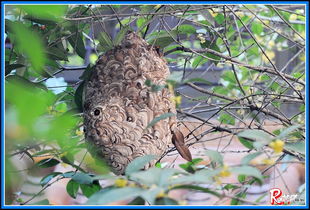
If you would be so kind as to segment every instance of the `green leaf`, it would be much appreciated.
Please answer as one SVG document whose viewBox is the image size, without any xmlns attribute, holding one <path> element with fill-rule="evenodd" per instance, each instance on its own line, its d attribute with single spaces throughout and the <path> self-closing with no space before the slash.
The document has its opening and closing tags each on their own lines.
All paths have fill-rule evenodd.
<svg viewBox="0 0 310 210">
<path fill-rule="evenodd" d="M 214 182 L 213 177 L 217 175 L 220 171 L 220 169 L 210 170 L 205 169 L 197 171 L 193 174 L 192 174 L 185 176 L 178 177 L 171 180 L 171 184 L 177 184 L 194 183 L 205 183 L 209 184 Z"/>
<path fill-rule="evenodd" d="M 23 77 L 16 75 L 10 75 L 6 77 L 5 80 L 15 85 L 21 85 L 26 88 L 38 88 L 43 90 L 47 90 L 47 87 L 44 85 L 40 83 L 35 83 L 30 81 Z"/>
<path fill-rule="evenodd" d="M 75 164 L 74 163 L 74 158 L 72 154 L 71 156 L 69 152 L 66 156 L 62 156 L 61 159 L 63 162 L 64 163 L 65 163 L 75 168 L 80 171 L 85 173 L 85 171 L 79 166 Z"/>
<path fill-rule="evenodd" d="M 27 58 L 31 64 L 31 66 L 36 72 L 40 74 L 44 74 L 44 66 L 46 61 L 46 57 L 43 43 L 41 38 L 35 31 L 31 30 L 23 24 L 15 22 L 15 23 L 11 22 L 11 24 L 9 24 L 10 29 L 12 30 L 12 34 L 11 34 L 16 45 L 15 46 L 18 50 L 19 51 L 26 55 Z"/>
<path fill-rule="evenodd" d="M 67 56 L 66 51 L 64 51 L 56 47 L 50 47 L 49 49 L 48 47 L 47 53 L 51 59 L 55 60 L 59 60 L 68 61 L 68 57 Z"/>
<path fill-rule="evenodd" d="M 82 32 L 78 32 L 78 28 L 74 28 L 70 30 L 74 35 L 69 37 L 68 40 L 71 45 L 78 55 L 83 59 L 85 58 L 86 53 L 86 49 L 84 44 Z"/>
<path fill-rule="evenodd" d="M 239 139 L 240 143 L 242 143 L 242 145 L 249 149 L 254 149 L 253 142 L 252 142 L 241 137 L 237 138 Z"/>
<path fill-rule="evenodd" d="M 153 185 L 153 187 L 147 190 L 145 190 L 145 191 L 141 196 L 143 199 L 147 201 L 150 205 L 154 205 L 155 203 L 156 197 L 159 193 L 163 191 L 164 189 L 160 187 L 154 187 Z"/>
<path fill-rule="evenodd" d="M 218 24 L 222 24 L 224 22 L 225 18 L 223 14 L 219 13 L 215 16 L 215 20 Z"/>
<path fill-rule="evenodd" d="M 194 68 L 198 68 L 196 67 L 201 66 L 206 63 L 209 59 L 207 58 L 205 58 L 201 56 L 197 56 L 192 63 L 192 67 Z"/>
<path fill-rule="evenodd" d="M 162 197 L 164 198 L 160 198 L 155 201 L 155 205 L 178 205 L 178 202 L 176 200 L 166 197 Z"/>
<path fill-rule="evenodd" d="M 224 124 L 235 125 L 235 118 L 230 115 L 231 114 L 224 113 L 220 115 L 219 120 L 220 122 Z"/>
<path fill-rule="evenodd" d="M 154 167 L 145 171 L 141 171 L 133 173 L 131 173 L 130 178 L 131 179 L 139 183 L 142 183 L 149 186 L 156 185 L 160 187 L 167 187 L 170 183 L 170 179 L 172 175 L 179 172 L 178 170 L 171 168 L 166 168 L 162 169 Z"/>
<path fill-rule="evenodd" d="M 246 180 L 246 176 L 244 175 L 238 175 L 238 180 L 241 184 L 242 183 Z"/>
<path fill-rule="evenodd" d="M 17 6 L 26 12 L 30 15 L 40 19 L 43 19 L 55 21 L 60 21 L 64 15 L 68 7 L 67 5 L 20 5 L 22 6 Z"/>
<path fill-rule="evenodd" d="M 177 28 L 178 32 L 182 34 L 186 34 L 191 35 L 196 33 L 196 28 L 192 25 L 186 24 L 182 24 L 184 25 L 179 25 Z"/>
<path fill-rule="evenodd" d="M 208 40 L 207 39 L 204 43 L 200 43 L 201 47 L 204 48 L 212 49 L 213 50 L 220 53 L 220 48 L 217 46 L 216 41 L 212 41 L 212 42 Z M 211 53 L 204 53 L 204 55 L 208 58 L 210 58 L 213 59 L 209 61 L 213 62 L 216 66 L 219 60 L 220 61 L 221 58 L 220 57 L 215 55 Z"/>
<path fill-rule="evenodd" d="M 205 152 L 207 156 L 211 159 L 212 162 L 216 162 L 220 164 L 221 165 L 223 165 L 223 157 L 219 152 L 211 150 L 208 150 Z"/>
<path fill-rule="evenodd" d="M 83 81 L 78 87 L 75 92 L 74 99 L 76 105 L 80 112 L 83 112 L 83 91 L 85 82 Z"/>
<path fill-rule="evenodd" d="M 55 159 L 51 158 L 46 158 L 48 159 L 44 159 L 38 162 L 36 165 L 42 168 L 46 168 L 55 166 L 55 165 L 59 164 L 59 161 Z"/>
<path fill-rule="evenodd" d="M 33 137 L 34 138 L 42 139 L 42 136 L 35 136 L 37 129 L 43 132 L 42 126 L 35 126 L 38 119 L 47 112 L 47 107 L 53 103 L 54 99 L 54 94 L 50 92 L 45 91 L 37 87 L 27 80 L 21 77 L 15 75 L 11 75 L 6 77 L 5 86 L 5 99 L 6 103 L 13 105 L 16 111 L 14 116 L 16 116 L 15 120 L 17 120 L 18 126 L 22 126 L 25 131 L 23 136 L 20 136 L 18 140 L 33 141 Z M 31 110 L 30 112 L 29 105 L 31 105 Z M 44 140 L 46 137 L 44 135 Z"/>
<path fill-rule="evenodd" d="M 116 36 L 114 41 L 115 45 L 119 45 L 125 36 L 129 29 L 130 29 L 128 25 L 127 26 L 123 26 Z"/>
<path fill-rule="evenodd" d="M 112 48 L 113 48 L 114 45 L 111 38 L 107 33 L 102 31 L 99 36 L 99 39 L 98 37 L 101 47 L 106 51 Z"/>
<path fill-rule="evenodd" d="M 92 177 L 89 175 L 84 173 L 76 172 L 72 177 L 73 180 L 80 184 L 91 184 L 93 181 Z"/>
<path fill-rule="evenodd" d="M 203 160 L 202 158 L 196 158 L 184 164 L 180 164 L 179 167 L 190 173 L 194 173 L 195 171 L 194 166 Z"/>
<path fill-rule="evenodd" d="M 47 199 L 46 199 L 32 203 L 30 204 L 33 205 L 50 205 L 49 200 Z"/>
<path fill-rule="evenodd" d="M 293 125 L 287 128 L 282 131 L 281 132 L 276 138 L 279 139 L 283 140 L 283 139 L 289 135 L 291 133 L 297 129 L 301 127 L 301 125 Z"/>
<path fill-rule="evenodd" d="M 303 103 L 301 106 L 300 104 L 299 111 L 301 112 L 305 112 L 305 105 Z"/>
<path fill-rule="evenodd" d="M 221 78 L 226 81 L 230 82 L 232 84 L 236 84 L 236 79 L 234 73 L 231 71 L 226 71 L 222 74 Z"/>
<path fill-rule="evenodd" d="M 153 160 L 157 157 L 154 155 L 146 155 L 144 156 L 135 158 L 132 162 L 130 162 L 126 168 L 125 173 L 127 176 L 133 174 L 131 173 L 137 172 L 144 168 L 144 166 L 152 160 Z"/>
<path fill-rule="evenodd" d="M 193 78 L 185 80 L 184 81 L 183 83 L 187 83 L 192 82 L 190 83 L 196 82 L 203 83 L 208 85 L 212 85 L 212 82 L 209 81 L 202 78 Z"/>
<path fill-rule="evenodd" d="M 82 191 L 83 195 L 84 195 L 88 198 L 92 196 L 94 193 L 98 192 L 101 188 L 101 187 L 98 183 L 96 184 L 90 184 L 92 185 L 86 184 L 80 184 L 80 187 Z"/>
<path fill-rule="evenodd" d="M 269 143 L 273 140 L 273 137 L 267 133 L 261 130 L 251 129 L 247 129 L 237 134 L 238 137 L 242 137 L 246 139 L 249 139 L 256 142 L 254 144 L 254 147 L 259 148 Z"/>
<path fill-rule="evenodd" d="M 58 103 L 55 107 L 55 110 L 61 113 L 62 113 L 66 112 L 68 108 L 67 107 L 67 103 L 63 102 L 62 103 Z"/>
<path fill-rule="evenodd" d="M 107 191 L 105 190 L 101 190 L 96 193 L 92 195 L 86 203 L 86 205 L 102 205 L 110 203 L 121 200 L 125 200 L 134 197 L 136 197 L 141 195 L 146 191 L 140 188 L 126 187 L 124 188 L 120 188 L 112 189 Z"/>
<path fill-rule="evenodd" d="M 147 20 L 146 18 L 142 17 L 140 18 L 139 18 L 136 20 L 136 24 L 139 29 L 141 28 L 141 25 L 142 27 Z M 144 32 L 143 30 L 142 32 Z"/>
<path fill-rule="evenodd" d="M 257 168 L 249 166 L 241 166 L 239 167 L 235 167 L 231 168 L 231 172 L 237 174 L 241 175 L 252 176 L 257 178 L 261 180 L 263 179 L 263 177 L 261 173 Z"/>
<path fill-rule="evenodd" d="M 26 14 L 26 15 L 23 16 L 23 19 L 28 20 L 34 23 L 37 23 L 43 25 L 53 26 L 55 27 L 57 23 L 57 22 L 50 20 L 45 19 L 40 17 L 35 17 L 31 15 Z"/>
<path fill-rule="evenodd" d="M 149 44 L 156 46 L 158 46 L 163 49 L 164 48 L 168 46 L 174 42 L 174 41 L 173 37 L 170 36 L 175 34 L 173 33 L 175 32 L 171 31 L 170 34 L 166 31 L 159 31 L 161 32 L 156 32 L 149 35 L 147 40 Z"/>
<path fill-rule="evenodd" d="M 76 172 L 72 171 L 68 172 L 66 172 L 61 175 L 65 178 L 72 178 Z"/>
<path fill-rule="evenodd" d="M 218 192 L 212 190 L 208 188 L 200 187 L 202 186 L 190 185 L 178 185 L 176 186 L 172 188 L 171 187 L 171 191 L 173 189 L 185 189 L 194 190 L 210 194 L 220 198 L 221 197 L 222 197 L 220 193 L 216 193 Z"/>
<path fill-rule="evenodd" d="M 60 172 L 53 172 L 47 175 L 41 179 L 40 184 L 43 186 L 47 184 L 50 180 L 59 175 L 63 173 Z"/>
<path fill-rule="evenodd" d="M 145 200 L 139 196 L 137 197 L 129 203 L 126 205 L 145 205 Z"/>
<path fill-rule="evenodd" d="M 169 118 L 173 116 L 175 116 L 175 114 L 173 113 L 166 113 L 161 115 L 157 117 L 156 117 L 148 124 L 146 128 L 152 127 L 153 126 L 160 121 L 164 119 Z"/>
<path fill-rule="evenodd" d="M 237 186 L 232 184 L 228 184 L 224 186 L 225 191 L 226 190 L 228 190 L 232 189 L 232 190 L 240 188 Z"/>
<path fill-rule="evenodd" d="M 235 196 L 236 198 L 233 198 L 231 201 L 231 205 L 238 205 L 242 202 L 238 199 L 237 198 L 245 198 L 246 197 L 246 193 L 241 191 L 242 192 L 240 192 Z"/>
<path fill-rule="evenodd" d="M 251 27 L 252 32 L 257 35 L 260 35 L 263 31 L 263 24 L 260 22 L 253 21 Z"/>
<path fill-rule="evenodd" d="M 5 77 L 7 75 L 13 70 L 24 67 L 26 66 L 22 64 L 11 64 L 9 65 L 5 65 Z"/>
<path fill-rule="evenodd" d="M 285 149 L 300 153 L 304 155 L 305 153 L 305 142 L 303 141 L 299 141 L 301 142 L 288 143 L 287 142 L 284 146 Z"/>
<path fill-rule="evenodd" d="M 72 179 L 67 183 L 67 184 L 66 188 L 67 192 L 71 197 L 75 199 L 77 195 L 79 188 L 80 184 Z"/>
<path fill-rule="evenodd" d="M 246 165 L 250 163 L 250 161 L 254 159 L 263 153 L 261 152 L 254 152 L 256 153 L 252 153 L 247 155 L 242 158 L 241 163 L 242 165 Z"/>
<path fill-rule="evenodd" d="M 88 80 L 94 71 L 94 67 L 96 66 L 92 66 L 89 64 L 86 68 L 83 73 L 79 78 L 80 79 L 86 81 Z"/>
</svg>

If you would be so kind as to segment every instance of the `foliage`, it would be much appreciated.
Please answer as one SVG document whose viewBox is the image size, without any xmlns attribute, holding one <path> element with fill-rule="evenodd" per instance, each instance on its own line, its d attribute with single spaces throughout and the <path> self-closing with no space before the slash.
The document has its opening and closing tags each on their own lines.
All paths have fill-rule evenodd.
<svg viewBox="0 0 310 210">
<path fill-rule="evenodd" d="M 181 205 L 182 201 L 170 198 L 170 192 L 179 189 L 184 189 L 206 193 L 223 199 L 226 195 L 221 190 L 236 190 L 231 198 L 232 205 L 245 203 L 247 187 L 255 183 L 261 184 L 265 182 L 265 175 L 253 165 L 253 160 L 271 150 L 271 158 L 258 164 L 274 165 L 273 159 L 285 156 L 305 160 L 305 137 L 304 133 L 305 93 L 305 19 L 302 9 L 284 10 L 277 6 L 256 5 L 109 5 L 43 5 L 13 5 L 5 7 L 5 105 L 6 187 L 7 193 L 14 182 L 9 172 L 15 168 L 9 157 L 18 154 L 27 155 L 37 168 L 51 168 L 59 164 L 70 165 L 74 170 L 64 173 L 56 171 L 43 175 L 40 183 L 43 190 L 59 180 L 66 178 L 71 179 L 66 186 L 67 193 L 73 198 L 80 192 L 89 199 L 86 204 L 108 204 L 114 201 L 131 199 L 130 205 L 156 204 L 161 205 Z M 212 132 L 225 132 L 238 137 L 240 143 L 252 152 L 244 156 L 240 165 L 227 166 L 221 152 L 210 150 L 205 151 L 205 158 L 201 158 L 179 165 L 179 169 L 165 167 L 161 164 L 141 172 L 141 168 L 155 157 L 146 156 L 135 159 L 127 168 L 124 176 L 108 175 L 109 170 L 102 161 L 96 159 L 88 154 L 83 136 L 83 87 L 93 70 L 94 62 L 87 62 L 90 57 L 96 58 L 120 43 L 128 30 L 137 31 L 149 44 L 160 47 L 167 61 L 171 67 L 181 66 L 183 70 L 175 71 L 168 78 L 166 86 L 159 86 L 147 80 L 146 85 L 156 92 L 166 88 L 176 92 L 175 101 L 181 117 L 190 117 L 212 126 Z M 78 70 L 84 70 L 79 82 L 58 87 L 50 87 L 48 81 L 62 73 L 71 70 L 72 66 Z M 205 112 L 216 111 L 210 118 L 203 119 L 193 112 L 186 112 L 181 103 L 182 98 L 195 103 L 191 111 L 199 108 L 198 104 L 210 105 L 209 109 L 196 112 Z M 280 68 L 275 66 L 275 50 L 280 51 L 295 51 L 295 56 Z M 118 32 L 114 36 L 101 25 L 98 35 L 94 35 L 94 25 L 113 20 L 117 21 L 115 28 Z M 214 67 L 224 69 L 217 85 L 202 76 Z M 292 104 L 298 107 L 298 112 L 292 116 L 287 116 L 280 111 L 284 104 Z M 281 128 L 275 128 L 272 133 L 264 129 L 263 123 L 267 119 L 273 119 Z M 198 97 L 186 96 L 179 87 L 188 85 L 200 93 Z M 150 121 L 146 128 L 175 115 L 172 113 L 166 113 Z M 237 176 L 241 185 L 223 184 L 225 177 Z M 178 25 L 170 26 L 166 21 L 167 15 L 178 19 Z M 205 69 L 200 77 L 191 77 L 191 72 L 186 70 Z M 107 186 L 100 185 L 101 180 L 112 180 L 114 184 Z M 32 201 L 21 201 L 16 198 L 6 202 L 26 204 Z M 207 122 L 213 117 L 219 122 L 215 125 Z M 120 15 L 125 9 L 130 9 L 131 13 Z M 37 204 L 46 205 L 49 201 L 43 200 Z M 198 85 L 213 86 L 209 89 L 205 89 Z M 203 165 L 207 157 L 211 164 Z M 285 70 L 296 61 L 291 70 Z M 249 125 L 239 127 L 249 121 Z"/>
</svg>

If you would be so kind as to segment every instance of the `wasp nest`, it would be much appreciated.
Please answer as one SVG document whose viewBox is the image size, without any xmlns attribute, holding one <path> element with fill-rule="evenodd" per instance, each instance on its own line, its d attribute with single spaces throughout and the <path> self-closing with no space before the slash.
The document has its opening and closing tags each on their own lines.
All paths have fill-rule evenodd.
<svg viewBox="0 0 310 210">
<path fill-rule="evenodd" d="M 156 117 L 168 112 L 176 114 L 175 104 L 171 99 L 174 95 L 166 88 L 156 92 L 152 91 L 150 87 L 144 83 L 148 80 L 157 85 L 165 85 L 167 77 L 169 76 L 169 69 L 165 61 L 154 47 L 148 44 L 134 32 L 128 32 L 124 38 L 121 44 L 110 50 L 98 59 L 93 73 L 85 86 L 84 113 L 85 136 L 87 141 L 95 148 L 95 153 L 100 157 L 104 158 L 115 174 L 123 174 L 126 167 L 132 160 L 138 157 L 150 154 L 155 155 L 159 157 L 163 155 L 172 141 L 173 141 L 180 152 L 184 146 L 184 140 L 182 134 L 178 132 L 174 134 L 176 130 L 176 117 L 167 118 L 160 121 L 151 127 L 147 128 L 148 124 Z M 155 162 L 148 164 L 145 168 L 152 166 Z"/>
</svg>

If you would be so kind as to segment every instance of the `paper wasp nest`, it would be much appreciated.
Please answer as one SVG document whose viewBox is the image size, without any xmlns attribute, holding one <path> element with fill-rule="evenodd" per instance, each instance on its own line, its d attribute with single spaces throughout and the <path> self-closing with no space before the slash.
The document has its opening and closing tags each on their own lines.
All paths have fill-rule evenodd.
<svg viewBox="0 0 310 210">
<path fill-rule="evenodd" d="M 100 57 L 97 62 L 94 71 L 85 87 L 84 112 L 85 138 L 95 149 L 96 155 L 103 158 L 110 165 L 113 172 L 117 174 L 123 174 L 126 167 L 133 159 L 149 154 L 160 156 L 167 150 L 168 144 L 172 142 L 173 134 L 176 128 L 176 117 L 167 118 L 160 121 L 151 127 L 147 128 L 147 125 L 156 117 L 169 112 L 176 113 L 175 103 L 170 99 L 174 95 L 166 88 L 156 92 L 152 92 L 150 87 L 145 84 L 146 80 L 150 80 L 153 84 L 160 85 L 166 85 L 165 81 L 169 74 L 169 69 L 165 61 L 154 48 L 141 38 L 135 32 L 128 32 L 124 38 L 121 44 L 110 50 Z M 184 145 L 184 141 L 182 138 L 178 147 Z M 177 135 L 182 135 L 179 133 L 173 137 L 177 140 Z M 144 168 L 150 167 L 154 161 Z"/>
</svg>

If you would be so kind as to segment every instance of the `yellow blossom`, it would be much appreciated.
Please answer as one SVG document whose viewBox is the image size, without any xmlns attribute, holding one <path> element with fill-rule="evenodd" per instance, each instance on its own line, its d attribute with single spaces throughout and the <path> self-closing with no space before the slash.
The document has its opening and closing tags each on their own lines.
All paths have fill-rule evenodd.
<svg viewBox="0 0 310 210">
<path fill-rule="evenodd" d="M 244 16 L 244 12 L 238 11 L 234 13 L 239 17 L 243 17 Z M 249 16 L 249 15 L 248 14 L 248 16 Z"/>
<path fill-rule="evenodd" d="M 301 91 L 303 88 L 303 86 L 299 84 L 296 84 L 295 87 L 296 90 Z"/>
<path fill-rule="evenodd" d="M 269 26 L 270 22 L 269 20 L 263 20 L 263 24 L 264 22 L 267 26 L 268 24 Z"/>
<path fill-rule="evenodd" d="M 197 36 L 197 37 L 200 41 L 201 45 L 202 44 L 206 42 L 205 36 L 204 38 L 203 34 L 199 33 Z"/>
<path fill-rule="evenodd" d="M 210 13 L 212 17 L 218 16 L 216 15 L 219 14 L 212 11 Z"/>
<path fill-rule="evenodd" d="M 84 134 L 83 130 L 77 129 L 79 130 L 75 130 L 77 131 L 75 132 L 77 136 L 82 136 Z"/>
<path fill-rule="evenodd" d="M 272 165 L 276 162 L 272 159 L 266 158 L 267 159 L 263 159 L 262 162 L 264 164 L 268 165 Z"/>
<path fill-rule="evenodd" d="M 284 141 L 278 139 L 276 140 L 271 142 L 269 145 L 274 151 L 276 154 L 279 153 L 281 153 L 283 151 L 284 145 L 285 144 Z"/>
<path fill-rule="evenodd" d="M 70 166 L 69 164 L 62 162 L 61 165 L 62 167 L 66 168 Z"/>
<path fill-rule="evenodd" d="M 128 184 L 129 187 L 136 187 L 136 184 L 132 182 L 133 183 Z"/>
<path fill-rule="evenodd" d="M 167 195 L 164 190 L 161 190 L 156 196 L 156 198 L 162 198 L 167 196 Z"/>
<path fill-rule="evenodd" d="M 268 58 L 272 61 L 275 56 L 275 53 L 273 51 L 269 51 L 269 50 L 264 53 L 266 53 L 267 57 L 263 54 L 262 56 L 262 60 L 266 63 L 269 63 L 269 59 L 268 61 L 267 56 Z"/>
<path fill-rule="evenodd" d="M 118 178 L 120 179 L 116 179 L 114 183 L 116 187 L 120 187 L 121 188 L 127 186 L 128 181 L 125 179 L 124 179 Z"/>
<path fill-rule="evenodd" d="M 179 106 L 180 105 L 182 100 L 182 96 L 174 96 L 173 98 L 172 96 L 172 101 L 177 105 L 175 106 Z"/>
<path fill-rule="evenodd" d="M 89 60 L 91 64 L 95 64 L 98 59 L 98 56 L 97 55 L 93 53 L 94 54 L 92 54 L 89 56 Z"/>
<path fill-rule="evenodd" d="M 237 112 L 239 115 L 244 115 L 245 114 L 245 110 L 243 109 L 238 109 Z"/>
<path fill-rule="evenodd" d="M 214 177 L 214 179 L 217 185 L 221 185 L 222 183 L 222 182 L 219 177 L 215 176 L 217 177 Z"/>
<path fill-rule="evenodd" d="M 263 42 L 263 38 L 262 37 L 255 34 L 254 36 L 257 42 L 262 43 Z"/>
<path fill-rule="evenodd" d="M 166 84 L 168 85 L 168 88 L 171 93 L 174 93 L 174 89 L 172 84 L 170 83 Z"/>
<path fill-rule="evenodd" d="M 227 165 L 224 165 L 222 170 L 220 171 L 219 176 L 222 177 L 227 177 L 231 175 L 231 171 L 230 173 L 229 168 Z"/>
<path fill-rule="evenodd" d="M 268 47 L 272 48 L 276 45 L 275 44 L 274 40 L 270 40 L 268 43 Z"/>
<path fill-rule="evenodd" d="M 48 106 L 47 108 L 48 114 L 52 114 L 53 108 L 52 106 Z"/>
<path fill-rule="evenodd" d="M 295 14 L 291 14 L 289 18 L 290 21 L 294 21 L 297 20 L 297 15 Z"/>
<path fill-rule="evenodd" d="M 302 55 L 300 58 L 301 61 L 305 62 L 305 55 Z"/>
</svg>

